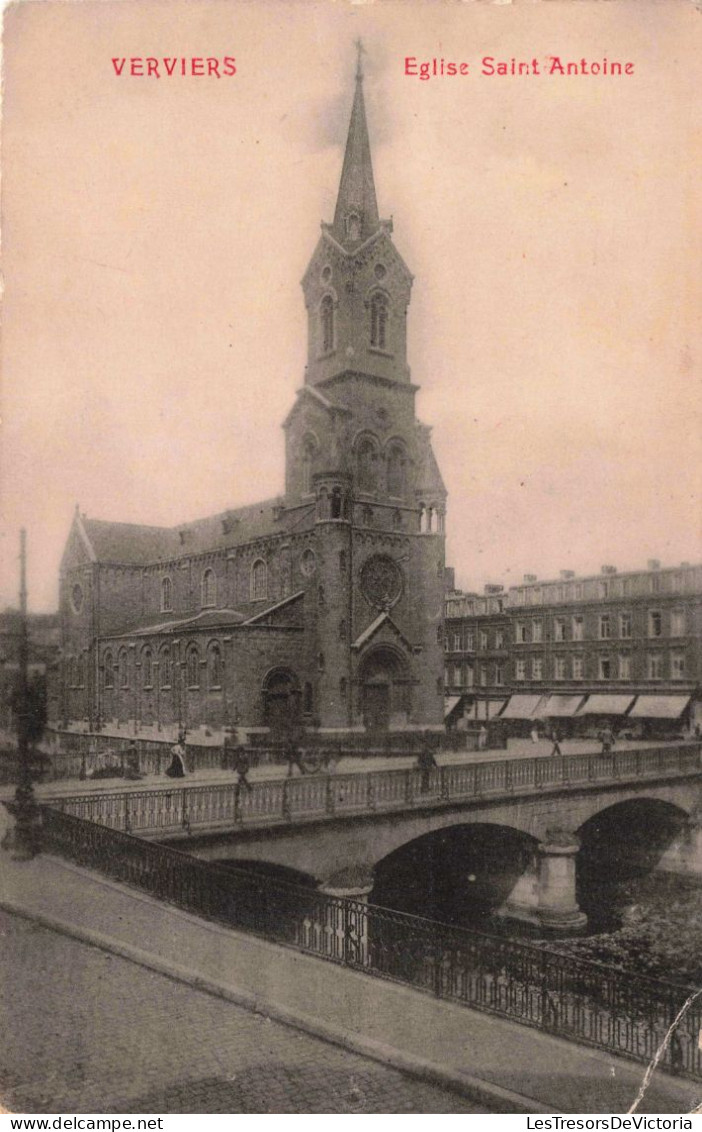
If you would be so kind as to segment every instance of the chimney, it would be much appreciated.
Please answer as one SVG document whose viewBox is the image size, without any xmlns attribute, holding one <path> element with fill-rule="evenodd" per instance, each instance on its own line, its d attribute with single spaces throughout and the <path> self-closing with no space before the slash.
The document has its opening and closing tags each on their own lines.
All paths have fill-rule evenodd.
<svg viewBox="0 0 702 1132">
<path fill-rule="evenodd" d="M 649 559 L 647 563 L 647 569 L 650 571 L 656 571 L 660 570 L 661 566 L 660 560 L 656 559 Z"/>
<path fill-rule="evenodd" d="M 524 574 L 523 579 L 524 583 L 533 583 L 537 581 L 537 575 L 531 574 Z"/>
<path fill-rule="evenodd" d="M 571 570 L 563 569 L 560 572 L 560 578 L 563 580 L 569 580 L 575 578 L 575 572 Z"/>
<path fill-rule="evenodd" d="M 493 595 L 498 594 L 503 592 L 504 586 L 500 584 L 486 584 L 484 587 L 484 595 Z"/>
<path fill-rule="evenodd" d="M 604 575 L 613 575 L 617 573 L 617 567 L 613 565 L 603 565 L 601 568 L 601 573 Z"/>
</svg>

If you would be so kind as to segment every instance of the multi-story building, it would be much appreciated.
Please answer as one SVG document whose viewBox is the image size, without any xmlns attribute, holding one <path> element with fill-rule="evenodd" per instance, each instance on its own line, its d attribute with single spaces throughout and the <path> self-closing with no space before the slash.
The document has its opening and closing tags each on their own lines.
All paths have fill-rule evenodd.
<svg viewBox="0 0 702 1132">
<path fill-rule="evenodd" d="M 510 656 L 509 621 L 506 611 L 506 597 L 502 586 L 487 586 L 483 595 L 452 590 L 447 594 L 445 611 L 444 660 L 444 684 L 449 701 L 447 705 L 448 718 L 462 712 L 475 720 L 493 719 L 504 706 L 510 682 L 509 660 Z"/>
<path fill-rule="evenodd" d="M 646 570 L 619 574 L 613 566 L 604 566 L 598 576 L 578 577 L 566 570 L 557 579 L 542 581 L 528 574 L 521 585 L 511 586 L 504 596 L 501 615 L 495 607 L 492 634 L 502 632 L 509 651 L 502 693 L 511 697 L 500 715 L 505 719 L 561 718 L 564 726 L 581 730 L 606 718 L 621 722 L 633 730 L 663 726 L 694 726 L 699 721 L 699 693 L 702 680 L 702 564 L 662 568 L 657 560 L 650 560 Z M 452 696 L 469 692 L 473 698 L 467 705 L 477 717 L 476 701 L 493 699 L 500 689 L 494 677 L 497 668 L 488 669 L 486 690 L 476 685 L 475 672 L 481 654 L 474 647 L 481 632 L 490 641 L 485 606 L 492 598 L 450 593 L 446 600 L 446 691 Z M 465 684 L 464 674 L 472 668 L 472 687 Z"/>
<path fill-rule="evenodd" d="M 61 658 L 57 714 L 61 722 L 96 729 L 110 724 L 139 729 L 170 727 L 287 731 L 302 724 L 327 731 L 437 729 L 443 727 L 442 645 L 445 489 L 431 448 L 430 431 L 415 415 L 416 392 L 407 361 L 407 314 L 413 278 L 392 240 L 392 222 L 378 215 L 362 86 L 359 72 L 333 223 L 325 224 L 302 283 L 308 318 L 308 357 L 304 383 L 285 422 L 286 476 L 282 496 L 169 529 L 103 521 L 76 513 L 62 561 L 60 585 Z"/>
</svg>

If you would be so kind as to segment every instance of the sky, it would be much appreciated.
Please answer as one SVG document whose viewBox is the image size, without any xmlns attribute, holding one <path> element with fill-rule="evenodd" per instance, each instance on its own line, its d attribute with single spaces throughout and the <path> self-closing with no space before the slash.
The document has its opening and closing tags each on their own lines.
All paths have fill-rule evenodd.
<svg viewBox="0 0 702 1132">
<path fill-rule="evenodd" d="M 702 20 L 688 1 L 622 3 L 347 2 L 340 0 L 36 2 L 13 5 L 5 12 L 2 201 L 4 297 L 0 605 L 17 603 L 19 527 L 28 528 L 30 609 L 56 609 L 59 563 L 76 504 L 90 517 L 167 526 L 276 495 L 283 490 L 283 421 L 304 378 L 306 315 L 299 283 L 318 239 L 320 221 L 332 219 L 353 92 L 356 37 L 364 42 L 365 92 L 380 214 L 393 217 L 395 243 L 415 277 L 409 320 L 409 356 L 420 418 L 432 427 L 435 451 L 448 490 L 447 559 L 463 589 L 519 582 L 523 574 L 596 573 L 604 563 L 623 569 L 701 559 L 700 272 Z M 235 57 L 236 75 L 151 78 L 114 73 L 113 57 Z M 634 62 L 629 76 L 545 74 L 552 58 Z M 405 73 L 407 58 L 468 62 L 469 74 L 422 80 Z M 481 59 L 538 61 L 540 75 L 483 75 Z"/>
</svg>

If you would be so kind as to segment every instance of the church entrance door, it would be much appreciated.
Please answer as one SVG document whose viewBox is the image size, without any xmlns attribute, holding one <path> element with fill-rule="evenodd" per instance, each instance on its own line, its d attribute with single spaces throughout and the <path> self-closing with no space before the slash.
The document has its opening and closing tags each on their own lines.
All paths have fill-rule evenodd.
<svg viewBox="0 0 702 1132">
<path fill-rule="evenodd" d="M 299 730 L 301 723 L 301 710 L 299 684 L 295 675 L 291 670 L 280 668 L 268 674 L 263 687 L 265 724 L 270 728 L 271 738 L 275 740 L 291 740 Z"/>
<path fill-rule="evenodd" d="M 361 710 L 364 726 L 370 731 L 386 731 L 392 727 L 406 722 L 408 709 L 409 682 L 406 661 L 394 650 L 384 645 L 373 650 L 365 657 L 361 667 L 360 677 L 361 691 Z"/>
<path fill-rule="evenodd" d="M 369 731 L 385 731 L 389 729 L 391 705 L 391 690 L 389 684 L 376 683 L 365 685 L 363 709 L 364 725 Z"/>
</svg>

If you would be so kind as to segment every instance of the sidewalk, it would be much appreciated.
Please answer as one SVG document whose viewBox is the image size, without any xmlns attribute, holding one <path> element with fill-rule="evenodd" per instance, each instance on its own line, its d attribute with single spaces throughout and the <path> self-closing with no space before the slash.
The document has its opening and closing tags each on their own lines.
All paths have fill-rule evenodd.
<svg viewBox="0 0 702 1132">
<path fill-rule="evenodd" d="M 407 987 L 371 977 L 216 925 L 56 858 L 43 855 L 29 862 L 13 862 L 5 851 L 1 854 L 0 906 L 175 979 L 431 1081 L 454 1088 L 500 1112 L 625 1113 L 636 1096 L 646 1067 L 605 1053 L 563 1041 L 533 1029 L 436 1000 Z M 649 1114 L 685 1114 L 702 1100 L 702 1085 L 657 1073 L 638 1112 Z"/>
</svg>

